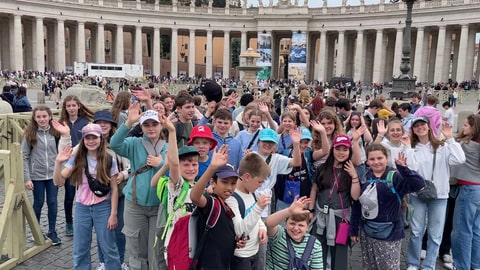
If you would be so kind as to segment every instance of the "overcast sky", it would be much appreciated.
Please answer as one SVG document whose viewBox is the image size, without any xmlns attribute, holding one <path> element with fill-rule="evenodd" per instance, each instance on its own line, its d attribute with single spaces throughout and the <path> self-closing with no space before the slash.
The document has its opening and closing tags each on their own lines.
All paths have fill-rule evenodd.
<svg viewBox="0 0 480 270">
<path fill-rule="evenodd" d="M 324 4 L 322 0 L 309 0 L 309 6 L 312 7 L 320 7 Z M 328 0 L 328 6 L 341 6 L 342 0 Z M 347 0 L 347 5 L 359 5 L 360 1 L 361 0 Z M 365 4 L 378 4 L 380 0 L 365 0 Z M 258 0 L 248 0 L 250 5 L 251 4 L 257 7 L 258 3 Z M 264 5 L 265 4 L 269 4 L 269 0 L 263 0 Z M 302 5 L 304 0 L 299 0 L 300 5 Z M 274 4 L 275 4 L 279 1 L 277 0 L 273 0 Z M 387 0 L 386 3 L 390 2 Z M 292 4 L 294 1 L 292 0 Z"/>
</svg>

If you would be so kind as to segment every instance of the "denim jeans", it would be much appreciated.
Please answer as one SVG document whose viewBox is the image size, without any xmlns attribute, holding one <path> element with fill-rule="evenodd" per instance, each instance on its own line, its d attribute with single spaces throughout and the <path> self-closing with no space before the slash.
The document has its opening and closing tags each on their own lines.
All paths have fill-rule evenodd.
<svg viewBox="0 0 480 270">
<path fill-rule="evenodd" d="M 428 203 L 424 203 L 415 196 L 411 196 L 410 200 L 414 210 L 413 216 L 410 224 L 411 226 L 411 233 L 407 253 L 407 264 L 420 268 L 421 261 L 420 257 L 422 242 L 422 238 L 425 231 L 425 221 L 428 220 L 427 229 L 428 236 L 426 257 L 423 262 L 422 269 L 429 270 L 435 269 L 435 265 L 439 250 L 440 243 L 441 243 L 445 220 L 447 201 L 447 199 L 437 199 Z"/>
<path fill-rule="evenodd" d="M 75 270 L 92 270 L 90 249 L 92 240 L 92 229 L 95 228 L 96 236 L 106 264 L 109 270 L 120 270 L 121 266 L 117 246 L 110 243 L 115 243 L 115 231 L 107 229 L 108 220 L 111 210 L 111 203 L 110 198 L 98 204 L 88 206 L 76 202 L 75 207 L 75 213 L 73 253 L 73 265 Z"/>
<path fill-rule="evenodd" d="M 456 201 L 453 221 L 452 242 L 452 253 L 454 261 L 454 265 L 460 270 L 468 270 L 471 268 L 476 269 L 480 269 L 480 186 L 468 185 L 461 185 L 459 194 Z"/>
<path fill-rule="evenodd" d="M 122 232 L 122 230 L 124 226 L 124 219 L 123 215 L 124 209 L 125 197 L 121 196 L 118 201 L 117 215 L 117 219 L 118 225 L 116 229 L 115 227 L 115 231 L 116 243 L 120 258 L 120 262 L 122 263 L 124 262 L 125 252 L 125 247 L 126 243 L 125 236 Z M 103 253 L 100 247 L 100 244 L 98 243 L 99 239 L 97 237 L 97 244 L 99 261 L 103 263 L 105 262 L 104 258 Z"/>
<path fill-rule="evenodd" d="M 49 232 L 56 232 L 57 206 L 57 201 L 58 187 L 54 186 L 53 179 L 46 180 L 41 180 L 37 181 L 32 179 L 33 186 L 34 184 L 33 195 L 34 200 L 33 203 L 33 208 L 37 219 L 40 224 L 40 218 L 43 205 L 45 201 L 45 193 L 46 195 L 47 204 L 48 210 L 48 216 Z"/>
<path fill-rule="evenodd" d="M 69 224 L 73 224 L 73 203 L 75 198 L 76 188 L 76 187 L 71 185 L 70 182 L 71 184 L 70 178 L 67 178 L 64 185 L 65 189 L 64 207 L 66 223 Z"/>
</svg>

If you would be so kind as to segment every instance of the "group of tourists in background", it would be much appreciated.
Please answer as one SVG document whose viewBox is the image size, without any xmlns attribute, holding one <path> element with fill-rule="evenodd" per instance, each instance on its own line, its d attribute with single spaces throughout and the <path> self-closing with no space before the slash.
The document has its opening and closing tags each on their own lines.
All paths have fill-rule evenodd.
<svg viewBox="0 0 480 270">
<path fill-rule="evenodd" d="M 93 227 L 98 241 L 99 269 L 181 269 L 173 251 L 179 250 L 176 232 L 186 215 L 198 216 L 199 239 L 205 234 L 192 265 L 196 269 L 349 269 L 348 248 L 357 243 L 361 244 L 363 269 L 400 269 L 401 247 L 406 227 L 410 227 L 406 261 L 409 269 L 434 269 L 438 257 L 451 269 L 480 269 L 480 168 L 480 114 L 468 115 L 457 136 L 453 135 L 453 115 L 450 102 L 442 104 L 448 113 L 443 114 L 436 108 L 437 100 L 434 95 L 427 96 L 426 106 L 421 106 L 421 95 L 415 93 L 410 102 L 398 104 L 393 110 L 381 95 L 372 100 L 348 99 L 339 90 L 331 89 L 325 100 L 324 87 L 299 85 L 297 92 L 286 97 L 286 107 L 276 110 L 277 101 L 270 95 L 255 96 L 249 92 L 242 94 L 230 91 L 223 95 L 219 85 L 211 81 L 203 83 L 202 95 L 192 96 L 186 89 L 174 96 L 153 87 L 146 89 L 140 86 L 118 93 L 113 101 L 111 110 L 91 111 L 75 96 L 64 96 L 59 120 L 54 120 L 49 107 L 39 106 L 34 108 L 22 142 L 25 187 L 33 192 L 33 207 L 38 220 L 46 197 L 48 209 L 48 236 L 54 245 L 62 244 L 56 228 L 58 188 L 65 187 L 65 237 L 73 236 L 73 269 L 91 269 L 91 244 Z M 218 211 L 218 222 L 205 231 L 206 223 Z M 166 197 L 158 196 L 157 190 L 163 191 L 165 185 Z"/>
</svg>

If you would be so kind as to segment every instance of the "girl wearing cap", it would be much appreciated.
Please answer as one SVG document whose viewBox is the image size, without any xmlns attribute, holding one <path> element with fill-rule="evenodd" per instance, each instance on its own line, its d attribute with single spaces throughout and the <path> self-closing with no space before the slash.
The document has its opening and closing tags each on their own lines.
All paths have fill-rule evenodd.
<svg viewBox="0 0 480 270">
<path fill-rule="evenodd" d="M 353 143 L 346 134 L 337 135 L 334 139 L 332 147 L 325 163 L 319 166 L 313 182 L 310 194 L 311 201 L 309 205 L 310 212 L 314 214 L 312 234 L 316 236 L 322 245 L 323 255 L 323 261 L 327 269 L 327 255 L 331 253 L 331 269 L 347 269 L 348 245 L 340 245 L 335 243 L 335 238 L 337 234 L 337 229 L 341 221 L 348 221 L 350 217 L 350 206 L 353 200 L 357 200 L 360 194 L 360 187 L 357 173 L 354 166 L 360 163 L 360 158 L 359 139 L 366 128 L 362 128 L 352 133 Z"/>
<path fill-rule="evenodd" d="M 402 214 L 401 203 L 402 197 L 409 193 L 421 190 L 424 186 L 424 180 L 419 174 L 407 167 L 407 157 L 401 152 L 396 159 L 396 170 L 387 165 L 388 161 L 387 149 L 380 144 L 375 143 L 366 147 L 368 169 L 366 175 L 360 179 L 362 194 L 357 201 L 354 201 L 352 208 L 350 232 L 350 238 L 353 243 L 361 243 L 363 269 L 395 270 L 400 269 L 401 240 L 405 237 Z M 373 189 L 377 195 L 368 195 Z M 355 185 L 360 180 L 354 179 Z"/>
<path fill-rule="evenodd" d="M 62 243 L 58 237 L 56 231 L 57 207 L 57 201 L 58 187 L 55 186 L 53 180 L 53 169 L 56 155 L 58 153 L 56 144 L 60 136 L 59 132 L 51 128 L 52 114 L 51 110 L 45 106 L 38 106 L 33 110 L 31 122 L 26 127 L 21 147 L 24 161 L 23 165 L 25 188 L 32 191 L 34 200 L 33 207 L 38 222 L 40 222 L 41 211 L 46 197 L 48 210 L 48 217 L 49 229 L 47 237 L 51 239 L 54 246 Z"/>
<path fill-rule="evenodd" d="M 157 112 L 152 109 L 140 114 L 140 104 L 136 102 L 130 106 L 127 121 L 121 125 L 111 139 L 110 144 L 111 149 L 116 153 L 129 159 L 131 166 L 131 174 L 126 186 L 123 191 L 125 196 L 124 223 L 124 227 L 123 231 L 126 237 L 126 249 L 129 255 L 129 263 L 130 269 L 147 269 L 153 265 L 161 269 L 165 269 L 165 262 L 164 257 L 155 255 L 159 250 L 152 248 L 154 245 L 158 209 L 160 202 L 156 194 L 156 188 L 150 186 L 150 181 L 157 170 L 161 168 L 164 162 L 167 146 L 165 141 L 161 139 L 161 132 L 162 126 Z M 143 137 L 127 137 L 130 129 L 135 122 L 140 122 L 140 126 L 143 133 Z"/>
<path fill-rule="evenodd" d="M 123 189 L 128 179 L 130 165 L 130 161 L 126 158 L 119 155 L 110 149 L 109 142 L 111 137 L 115 132 L 117 124 L 112 118 L 110 111 L 104 110 L 95 112 L 93 122 L 100 125 L 103 137 L 107 140 L 107 152 L 116 160 L 119 171 L 119 173 L 115 179 L 118 186 L 118 206 L 117 215 L 118 225 L 115 230 L 116 238 L 116 242 L 120 257 L 120 261 L 122 264 L 122 270 L 129 269 L 124 261 L 125 249 L 125 236 L 122 232 L 124 224 L 123 214 L 124 210 L 124 200 Z M 63 125 L 56 121 L 52 121 L 52 125 L 55 129 L 60 131 L 60 133 L 69 134 L 68 125 Z M 100 245 L 97 245 L 98 249 L 98 254 L 100 263 L 97 267 L 97 270 L 105 270 L 105 262 L 102 250 L 100 249 Z M 71 145 L 71 137 L 61 136 L 59 149 L 63 149 L 66 145 Z M 73 148 L 72 155 L 74 155 L 77 151 L 78 145 Z"/>
<path fill-rule="evenodd" d="M 76 146 L 79 142 L 81 138 L 81 131 L 89 122 L 93 120 L 93 112 L 84 105 L 77 96 L 69 95 L 63 101 L 59 122 L 68 125 L 69 132 L 64 133 L 61 131 L 62 138 L 70 135 L 72 147 Z M 68 236 L 72 236 L 74 232 L 73 227 L 73 204 L 76 190 L 74 186 L 70 184 L 70 179 L 66 179 L 64 205 L 66 225 L 65 234 Z M 59 151 L 64 148 L 59 143 Z"/>
<path fill-rule="evenodd" d="M 429 202 L 423 202 L 414 194 L 409 198 L 414 210 L 413 216 L 411 222 L 411 234 L 408 247 L 407 261 L 410 270 L 421 269 L 435 269 L 435 264 L 439 251 L 439 247 L 442 237 L 445 221 L 447 202 L 449 191 L 450 166 L 463 164 L 466 160 L 465 154 L 460 144 L 453 139 L 452 128 L 447 122 L 442 125 L 442 133 L 446 140 L 441 142 L 434 136 L 432 130 L 429 126 L 429 122 L 428 118 L 422 117 L 417 117 L 412 121 L 411 142 L 412 147 L 415 151 L 413 157 L 418 166 L 417 172 L 427 181 L 432 181 L 435 186 L 437 194 L 437 199 Z M 426 228 L 428 235 L 426 258 L 422 262 L 420 257 L 422 238 Z M 428 224 L 424 223 L 428 217 Z"/>
<path fill-rule="evenodd" d="M 68 146 L 62 149 L 55 160 L 54 179 L 56 185 L 64 185 L 67 178 L 71 178 L 71 183 L 78 188 L 75 206 L 75 213 L 73 255 L 73 269 L 91 269 L 91 260 L 90 249 L 92 238 L 92 229 L 95 228 L 97 240 L 109 269 L 121 269 L 120 259 L 116 245 L 111 245 L 116 239 L 114 230 L 117 226 L 117 213 L 118 193 L 116 181 L 110 181 L 118 175 L 117 162 L 106 152 L 107 142 L 102 135 L 101 127 L 97 124 L 88 124 L 82 130 L 82 135 L 77 152 L 72 157 L 72 147 Z M 95 188 L 94 183 L 98 186 L 109 187 L 109 191 L 101 192 Z M 62 164 L 66 161 L 62 170 Z"/>
</svg>

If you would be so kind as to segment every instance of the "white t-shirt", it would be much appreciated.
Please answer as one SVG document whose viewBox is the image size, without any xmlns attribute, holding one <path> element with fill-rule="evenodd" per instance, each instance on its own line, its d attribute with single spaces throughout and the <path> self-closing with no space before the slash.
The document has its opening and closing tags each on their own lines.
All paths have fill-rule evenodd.
<svg viewBox="0 0 480 270">
<path fill-rule="evenodd" d="M 445 120 L 443 121 L 449 124 L 453 127 L 454 121 L 454 113 L 452 108 L 447 109 L 444 113 L 444 117 L 448 118 L 448 120 Z"/>
<path fill-rule="evenodd" d="M 244 248 L 239 249 L 235 249 L 234 255 L 243 258 L 254 256 L 258 252 L 259 246 L 259 230 L 262 229 L 266 231 L 266 227 L 261 218 L 262 209 L 257 204 L 253 194 L 249 193 L 244 193 L 238 190 L 234 191 L 239 194 L 243 201 L 245 206 L 245 216 L 243 219 L 239 209 L 239 205 L 237 199 L 231 195 L 226 201 L 226 202 L 235 214 L 233 221 L 236 235 L 240 236 L 244 233 L 249 237 Z"/>
<path fill-rule="evenodd" d="M 270 174 L 265 180 L 261 187 L 255 192 L 257 196 L 264 194 L 272 195 L 272 189 L 275 185 L 277 179 L 277 175 L 282 174 L 288 174 L 292 171 L 292 167 L 289 167 L 289 164 L 292 158 L 290 158 L 280 154 L 274 153 L 271 157 L 270 162 L 267 162 L 270 168 Z M 262 213 L 262 217 L 267 217 L 270 212 L 270 205 L 268 205 Z M 264 156 L 259 154 L 263 159 L 267 161 L 268 156 Z"/>
</svg>

